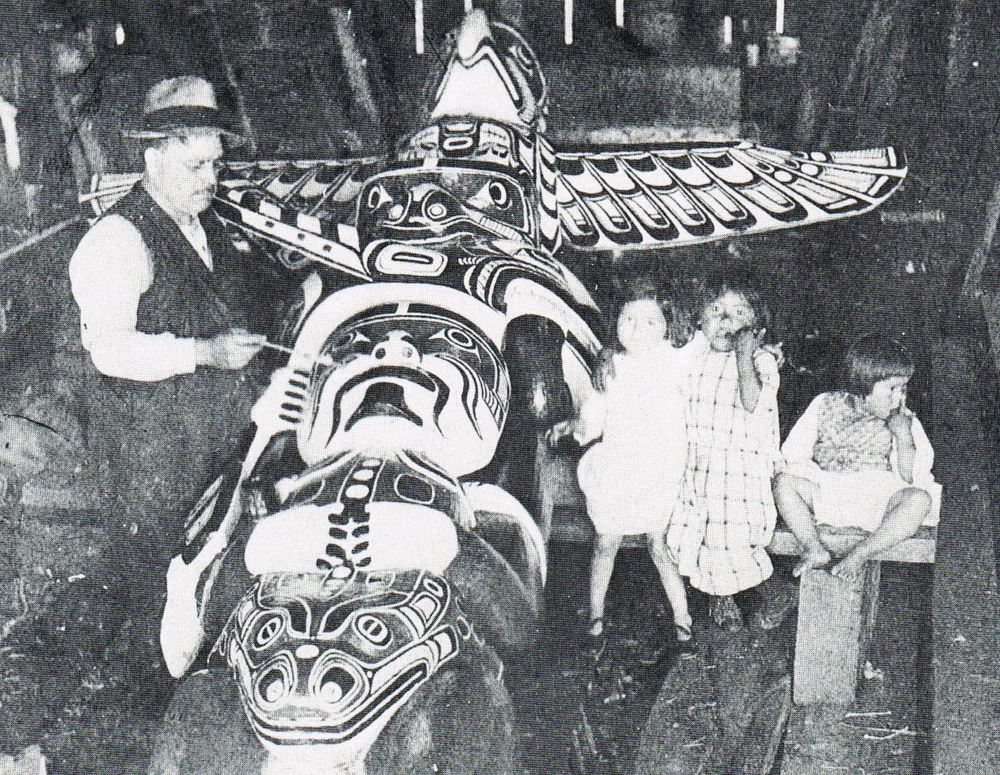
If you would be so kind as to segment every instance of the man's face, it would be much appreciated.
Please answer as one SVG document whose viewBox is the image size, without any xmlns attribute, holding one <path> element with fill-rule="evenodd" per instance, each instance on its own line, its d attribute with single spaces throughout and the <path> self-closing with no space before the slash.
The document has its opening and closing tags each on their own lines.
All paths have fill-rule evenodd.
<svg viewBox="0 0 1000 775">
<path fill-rule="evenodd" d="M 196 217 L 210 206 L 217 184 L 216 165 L 224 152 L 218 132 L 199 132 L 176 138 L 172 138 L 146 152 L 147 173 L 156 191 L 178 215 Z"/>
</svg>

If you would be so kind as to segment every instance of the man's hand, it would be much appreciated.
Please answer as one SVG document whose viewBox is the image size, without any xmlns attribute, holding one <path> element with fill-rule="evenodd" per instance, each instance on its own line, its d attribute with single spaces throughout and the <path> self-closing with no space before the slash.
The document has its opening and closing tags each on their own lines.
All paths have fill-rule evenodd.
<svg viewBox="0 0 1000 775">
<path fill-rule="evenodd" d="M 254 334 L 242 328 L 236 328 L 209 339 L 196 340 L 196 365 L 210 366 L 221 369 L 234 370 L 244 368 L 266 343 L 266 337 L 261 334 Z"/>
<path fill-rule="evenodd" d="M 779 370 L 784 366 L 786 359 L 783 350 L 783 343 L 780 342 L 775 344 L 762 344 L 758 350 L 754 354 L 755 359 L 760 353 L 769 353 L 775 360 Z"/>
</svg>

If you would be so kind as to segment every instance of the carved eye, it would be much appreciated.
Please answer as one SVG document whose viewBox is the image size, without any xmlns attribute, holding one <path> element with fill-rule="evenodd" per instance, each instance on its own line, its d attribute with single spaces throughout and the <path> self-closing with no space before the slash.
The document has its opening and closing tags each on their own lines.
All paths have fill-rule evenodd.
<svg viewBox="0 0 1000 775">
<path fill-rule="evenodd" d="M 391 630 L 387 626 L 380 618 L 370 614 L 364 614 L 355 619 L 354 626 L 357 632 L 368 641 L 377 647 L 384 648 L 390 644 L 393 638 Z"/>
<path fill-rule="evenodd" d="M 392 201 L 392 197 L 388 193 L 382 185 L 375 185 L 369 192 L 367 199 L 367 204 L 370 210 L 375 210 L 387 203 Z"/>
<path fill-rule="evenodd" d="M 475 204 L 481 207 L 488 206 L 492 206 L 505 209 L 511 205 L 510 193 L 504 182 L 497 180 L 492 180 L 484 186 L 469 200 L 470 204 Z"/>
<path fill-rule="evenodd" d="M 501 181 L 494 181 L 489 184 L 488 189 L 490 197 L 494 204 L 499 207 L 504 208 L 510 204 L 510 196 L 507 188 Z"/>
<path fill-rule="evenodd" d="M 445 217 L 447 213 L 447 208 L 442 202 L 433 202 L 427 206 L 426 211 L 427 216 L 435 220 L 439 220 Z"/>
<path fill-rule="evenodd" d="M 371 343 L 371 339 L 357 330 L 353 330 L 342 333 L 335 338 L 332 344 L 332 350 L 342 350 L 360 344 Z"/>
<path fill-rule="evenodd" d="M 526 71 L 530 72 L 533 68 L 533 61 L 531 56 L 526 47 L 518 43 L 509 48 L 509 52 L 518 64 Z"/>
<path fill-rule="evenodd" d="M 277 614 L 273 614 L 262 621 L 257 628 L 252 643 L 255 649 L 261 650 L 267 648 L 284 631 L 284 625 L 282 617 Z"/>
<path fill-rule="evenodd" d="M 332 703 L 337 702 L 347 694 L 354 685 L 354 679 L 347 671 L 340 667 L 334 666 L 327 670 L 316 685 L 316 693 L 322 700 Z"/>
<path fill-rule="evenodd" d="M 450 328 L 445 330 L 445 335 L 448 341 L 464 349 L 471 350 L 475 348 L 475 344 L 472 338 L 465 332 L 456 328 Z"/>
<path fill-rule="evenodd" d="M 446 328 L 430 336 L 429 339 L 442 339 L 454 346 L 466 351 L 473 352 L 477 350 L 476 343 L 469 334 L 462 330 L 457 328 Z"/>
<path fill-rule="evenodd" d="M 289 693 L 292 683 L 290 673 L 279 664 L 261 673 L 256 682 L 255 693 L 260 703 L 271 705 L 278 702 Z"/>
</svg>

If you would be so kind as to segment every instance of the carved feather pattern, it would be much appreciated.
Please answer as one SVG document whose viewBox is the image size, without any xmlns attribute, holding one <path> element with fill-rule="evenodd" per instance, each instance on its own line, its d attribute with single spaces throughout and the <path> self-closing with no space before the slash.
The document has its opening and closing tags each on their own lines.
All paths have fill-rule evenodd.
<svg viewBox="0 0 1000 775">
<path fill-rule="evenodd" d="M 835 153 L 778 151 L 746 141 L 667 145 L 657 148 L 638 148 L 599 152 L 593 150 L 558 153 L 556 194 L 563 240 L 578 248 L 599 250 L 672 246 L 723 239 L 730 236 L 795 227 L 855 215 L 876 207 L 893 193 L 906 175 L 906 160 L 892 148 Z"/>
</svg>

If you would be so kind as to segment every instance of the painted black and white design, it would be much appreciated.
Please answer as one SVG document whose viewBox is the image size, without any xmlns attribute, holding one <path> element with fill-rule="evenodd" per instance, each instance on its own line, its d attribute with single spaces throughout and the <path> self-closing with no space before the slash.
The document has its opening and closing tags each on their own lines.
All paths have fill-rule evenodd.
<svg viewBox="0 0 1000 775">
<path fill-rule="evenodd" d="M 216 638 L 227 667 L 212 662 L 178 695 L 172 740 L 197 738 L 197 697 L 227 697 L 235 678 L 246 716 L 260 741 L 261 772 L 317 773 L 334 760 L 348 772 L 361 772 L 380 731 L 418 711 L 444 674 L 460 665 L 473 695 L 492 698 L 480 719 L 510 711 L 489 654 L 472 630 L 515 643 L 529 637 L 545 572 L 545 532 L 517 501 L 499 487 L 469 483 L 495 457 L 502 434 L 515 422 L 548 425 L 582 402 L 591 389 L 590 366 L 601 345 L 595 332 L 597 307 L 585 288 L 557 258 L 557 249 L 618 250 L 677 246 L 849 217 L 870 210 L 892 195 L 906 175 L 905 161 L 891 149 L 830 153 L 791 153 L 743 141 L 595 149 L 554 149 L 544 137 L 546 87 L 537 60 L 519 33 L 476 10 L 461 25 L 427 125 L 390 157 L 327 161 L 230 163 L 222 172 L 214 209 L 242 239 L 259 245 L 287 267 L 316 271 L 287 326 L 290 356 L 252 412 L 257 432 L 238 477 L 218 483 L 192 515 L 189 547 L 176 565 L 163 626 L 164 653 L 175 674 L 187 672 L 206 638 Z M 475 523 L 486 517 L 516 530 L 525 560 L 518 573 L 475 534 Z M 413 751 L 414 769 L 465 772 L 459 744 L 446 762 L 425 751 Z M 100 213 L 136 181 L 128 176 L 106 180 L 91 201 Z M 186 758 L 187 742 L 159 754 L 181 772 L 208 768 Z M 511 740 L 498 742 L 494 772 L 515 772 Z M 374 662 L 375 638 L 390 641 L 399 663 Z M 395 574 L 391 592 L 369 597 L 381 573 Z M 476 605 L 476 593 L 509 597 L 503 605 Z M 525 611 L 499 622 L 488 620 L 496 610 Z M 455 627 L 436 624 L 463 606 Z M 328 621 L 336 610 L 336 626 L 306 626 L 299 621 Z"/>
</svg>

